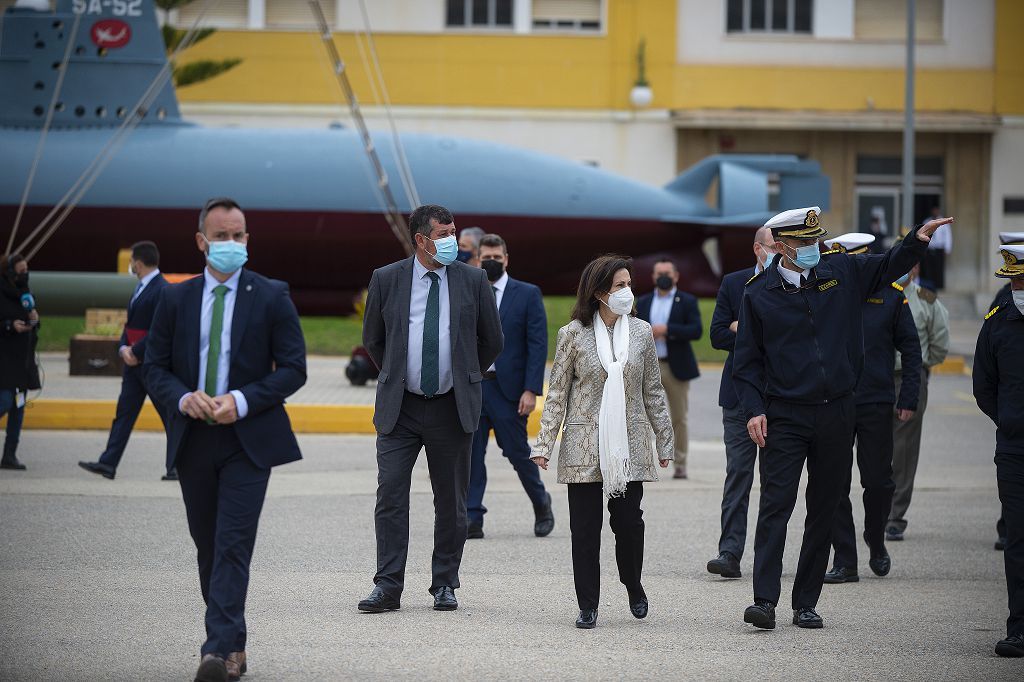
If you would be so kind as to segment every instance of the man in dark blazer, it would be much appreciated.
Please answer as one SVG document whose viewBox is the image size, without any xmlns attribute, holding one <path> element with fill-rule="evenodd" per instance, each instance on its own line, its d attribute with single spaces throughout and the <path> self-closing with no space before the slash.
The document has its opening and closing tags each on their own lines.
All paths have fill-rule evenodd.
<svg viewBox="0 0 1024 682">
<path fill-rule="evenodd" d="M 460 586 L 458 572 L 467 535 L 467 496 L 471 462 L 470 447 L 480 419 L 483 372 L 496 360 L 504 342 L 493 291 L 483 271 L 457 261 L 458 250 L 453 215 L 442 206 L 424 205 L 414 210 L 409 219 L 410 236 L 415 246 L 414 256 L 373 271 L 368 290 L 363 325 L 363 343 L 379 370 L 374 419 L 377 435 L 378 486 L 375 513 L 377 564 L 373 591 L 357 605 L 361 612 L 377 613 L 399 609 L 408 552 L 410 489 L 412 470 L 421 449 L 425 448 L 434 496 L 435 522 L 431 592 L 436 610 L 455 610 L 458 605 L 453 591 Z"/>
<path fill-rule="evenodd" d="M 151 326 L 146 357 L 147 379 L 153 395 L 168 411 L 167 468 L 177 467 L 191 535 L 196 545 L 202 594 L 207 606 L 205 621 L 207 635 L 196 680 L 208 681 L 234 679 L 246 671 L 245 649 L 247 629 L 244 615 L 250 568 L 257 527 L 272 467 L 302 458 L 283 403 L 306 381 L 305 345 L 298 317 L 286 284 L 241 268 L 247 260 L 248 235 L 243 212 L 232 199 L 211 199 L 202 209 L 196 241 L 208 264 L 201 276 L 165 289 Z"/>
<path fill-rule="evenodd" d="M 105 450 L 96 462 L 80 461 L 79 466 L 86 470 L 113 480 L 139 414 L 147 396 L 143 365 L 147 343 L 147 336 L 162 290 L 169 284 L 159 270 L 159 251 L 152 241 L 142 241 L 132 246 L 128 270 L 140 280 L 128 304 L 126 325 L 121 336 L 119 354 L 124 364 L 121 389 L 114 418 Z M 152 402 L 166 429 L 166 419 L 163 408 L 157 401 Z M 172 467 L 163 475 L 162 480 L 177 480 L 176 472 Z"/>
<path fill-rule="evenodd" d="M 487 480 L 485 457 L 490 432 L 492 428 L 498 445 L 515 470 L 534 508 L 534 534 L 539 537 L 547 536 L 553 530 L 554 520 L 550 498 L 540 477 L 539 468 L 530 460 L 531 452 L 527 435 L 527 420 L 542 392 L 547 354 L 547 321 L 540 288 L 508 276 L 508 254 L 506 242 L 497 234 L 487 234 L 481 238 L 476 255 L 490 282 L 497 302 L 504 339 L 504 348 L 496 361 L 483 375 L 481 417 L 473 441 L 471 474 L 468 501 L 469 538 L 483 538 L 483 519 L 487 510 L 483 503 Z"/>
<path fill-rule="evenodd" d="M 762 226 L 755 234 L 753 249 L 756 265 L 724 276 L 718 294 L 709 333 L 712 346 L 717 349 L 728 351 L 720 382 L 719 405 L 723 411 L 724 440 L 726 451 L 726 473 L 721 510 L 721 533 L 718 547 L 719 555 L 707 563 L 707 571 L 726 578 L 742 578 L 740 563 L 745 549 L 749 496 L 754 476 L 754 467 L 758 451 L 757 445 L 749 438 L 746 426 L 747 420 L 738 400 L 732 377 L 732 365 L 740 311 L 745 285 L 757 273 L 764 269 L 775 256 L 775 248 L 770 229 Z"/>
<path fill-rule="evenodd" d="M 687 422 L 689 382 L 700 375 L 690 342 L 699 339 L 702 333 L 702 324 L 696 297 L 677 289 L 679 274 L 674 262 L 663 258 L 655 263 L 652 278 L 656 287 L 654 292 L 640 297 L 637 302 L 637 316 L 651 324 L 659 357 L 662 383 L 667 396 L 675 435 L 675 478 L 687 479 L 688 432 Z"/>
</svg>

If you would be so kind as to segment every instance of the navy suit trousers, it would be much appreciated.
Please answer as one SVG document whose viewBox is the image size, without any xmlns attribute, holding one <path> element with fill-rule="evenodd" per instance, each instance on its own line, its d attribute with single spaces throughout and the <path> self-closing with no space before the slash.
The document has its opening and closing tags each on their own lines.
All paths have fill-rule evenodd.
<svg viewBox="0 0 1024 682">
<path fill-rule="evenodd" d="M 177 467 L 190 533 L 196 545 L 201 591 L 207 607 L 205 618 L 207 638 L 201 649 L 202 654 L 218 654 L 222 656 L 245 649 L 247 632 L 244 611 L 249 579 L 249 569 L 256 537 L 258 522 L 272 470 L 258 468 L 244 451 L 232 426 L 211 426 L 199 421 L 192 423 L 185 443 L 177 459 Z"/>
<path fill-rule="evenodd" d="M 116 469 L 119 464 L 147 395 L 142 367 L 126 367 L 123 373 L 121 390 L 106 447 L 99 459 L 101 463 Z M 166 429 L 166 420 L 163 407 L 157 402 L 152 402 Z"/>
<path fill-rule="evenodd" d="M 487 510 L 483 503 L 487 480 L 485 457 L 490 431 L 494 430 L 496 442 L 517 473 L 525 491 L 534 505 L 545 505 L 549 500 L 537 465 L 530 460 L 531 450 L 528 443 L 527 428 L 528 417 L 518 415 L 518 402 L 508 400 L 501 391 L 496 380 L 483 381 L 482 392 L 482 411 L 478 429 L 473 436 L 471 477 L 467 502 L 467 515 L 470 523 L 482 525 L 484 516 Z"/>
</svg>

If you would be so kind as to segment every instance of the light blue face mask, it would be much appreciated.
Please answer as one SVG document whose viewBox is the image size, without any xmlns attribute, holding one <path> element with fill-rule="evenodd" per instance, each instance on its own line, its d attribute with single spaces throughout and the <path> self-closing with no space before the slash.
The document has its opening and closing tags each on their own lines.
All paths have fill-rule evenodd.
<svg viewBox="0 0 1024 682">
<path fill-rule="evenodd" d="M 438 240 L 433 240 L 437 252 L 433 256 L 434 260 L 443 266 L 447 266 L 453 263 L 458 257 L 458 244 L 454 234 Z"/>
<path fill-rule="evenodd" d="M 211 242 L 203 236 L 208 245 L 207 256 L 207 262 L 213 269 L 226 274 L 231 274 L 240 269 L 248 260 L 246 244 L 232 240 Z"/>
<path fill-rule="evenodd" d="M 897 279 L 896 283 L 904 287 L 908 284 L 910 278 L 908 273 Z"/>
<path fill-rule="evenodd" d="M 795 258 L 790 258 L 791 262 L 798 267 L 802 269 L 809 269 L 814 267 L 820 262 L 820 250 L 816 241 L 815 243 L 800 247 L 795 249 Z"/>
<path fill-rule="evenodd" d="M 764 255 L 761 262 L 762 269 L 767 269 L 775 255 L 775 253 L 768 250 L 762 246 L 762 248 Z"/>
</svg>

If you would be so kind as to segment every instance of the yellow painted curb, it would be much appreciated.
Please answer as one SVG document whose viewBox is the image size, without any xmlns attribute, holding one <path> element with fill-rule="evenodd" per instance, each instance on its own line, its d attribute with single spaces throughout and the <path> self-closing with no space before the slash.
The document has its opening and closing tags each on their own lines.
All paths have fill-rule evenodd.
<svg viewBox="0 0 1024 682">
<path fill-rule="evenodd" d="M 957 355 L 949 356 L 940 364 L 931 368 L 932 374 L 954 374 L 961 375 L 970 373 L 964 357 Z"/>
<path fill-rule="evenodd" d="M 55 430 L 109 430 L 115 414 L 117 401 L 41 399 L 29 403 L 26 408 L 24 429 Z M 295 433 L 349 434 L 374 434 L 375 430 L 372 422 L 374 407 L 369 405 L 339 405 L 287 404 L 286 408 Z M 151 403 L 147 402 L 143 407 L 135 426 L 136 431 L 162 431 L 162 425 Z M 540 416 L 543 400 L 538 398 L 537 408 L 530 416 L 528 423 L 528 432 L 532 437 L 539 433 Z M 5 424 L 6 419 L 0 419 L 0 427 Z"/>
</svg>

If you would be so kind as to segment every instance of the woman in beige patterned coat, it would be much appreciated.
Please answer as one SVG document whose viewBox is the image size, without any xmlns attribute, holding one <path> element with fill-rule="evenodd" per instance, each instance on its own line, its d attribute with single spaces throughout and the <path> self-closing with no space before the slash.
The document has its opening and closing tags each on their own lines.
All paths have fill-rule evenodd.
<svg viewBox="0 0 1024 682">
<path fill-rule="evenodd" d="M 642 510 L 643 482 L 658 480 L 651 438 L 652 428 L 657 442 L 657 460 L 662 468 L 673 462 L 674 438 L 665 394 L 661 383 L 658 359 L 650 324 L 632 316 L 631 262 L 621 256 L 603 256 L 589 263 L 582 273 L 571 323 L 559 329 L 555 356 L 542 416 L 540 434 L 533 449 L 533 461 L 546 470 L 559 432 L 563 431 L 558 457 L 558 482 L 568 484 L 574 578 L 580 614 L 575 625 L 581 628 L 595 627 L 600 593 L 600 546 L 604 498 L 608 498 L 610 525 L 616 537 L 616 558 L 621 582 L 626 585 L 631 613 L 638 618 L 646 617 L 649 604 L 641 583 L 644 537 Z"/>
</svg>

